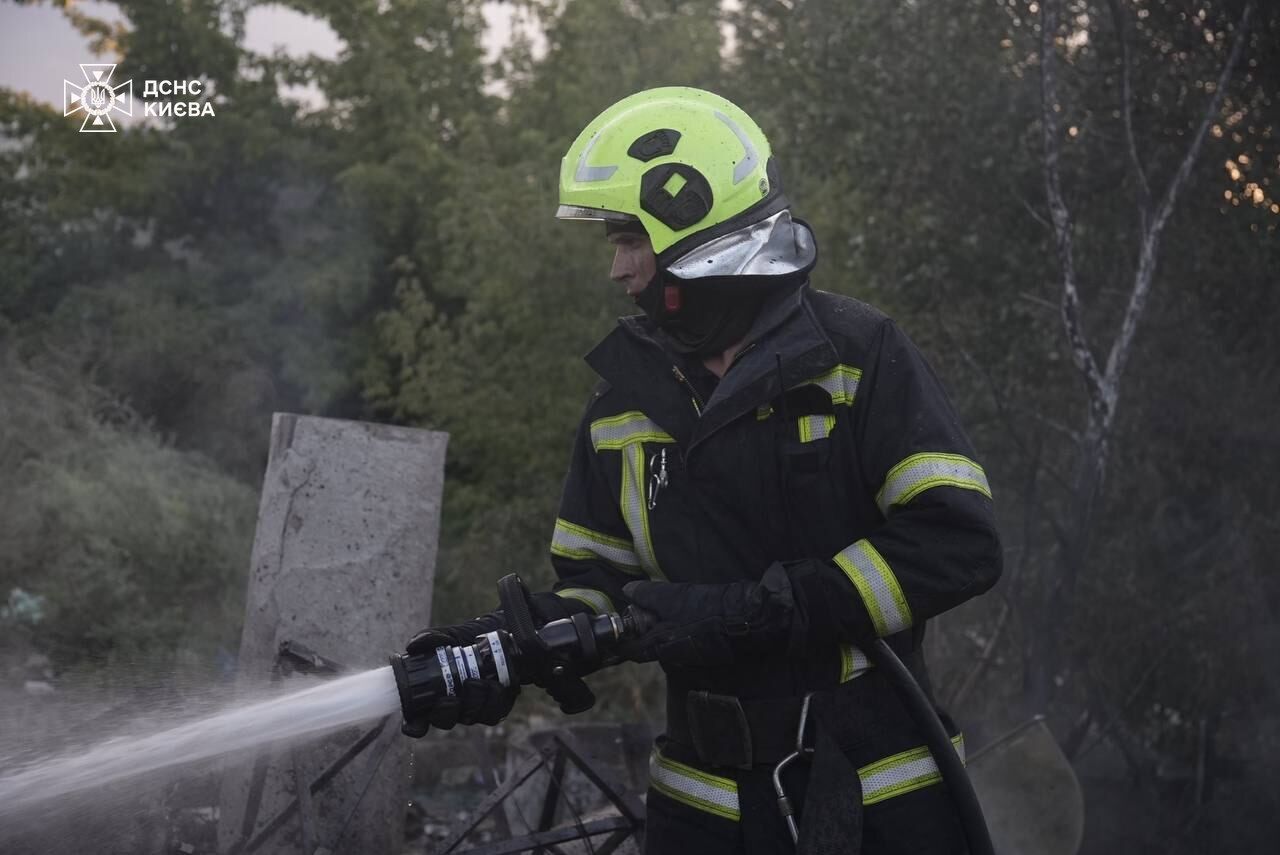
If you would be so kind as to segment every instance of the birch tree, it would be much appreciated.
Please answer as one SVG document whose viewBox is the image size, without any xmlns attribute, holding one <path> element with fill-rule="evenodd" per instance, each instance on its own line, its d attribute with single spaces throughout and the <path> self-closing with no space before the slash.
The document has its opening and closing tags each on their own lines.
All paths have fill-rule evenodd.
<svg viewBox="0 0 1280 855">
<path fill-rule="evenodd" d="M 1068 501 L 1061 527 L 1057 566 L 1044 591 L 1042 619 L 1033 645 L 1025 697 L 1031 709 L 1045 709 L 1053 699 L 1056 682 L 1063 680 L 1070 665 L 1063 638 L 1074 609 L 1077 584 L 1088 565 L 1099 499 L 1106 480 L 1110 447 L 1127 368 L 1135 352 L 1134 342 L 1156 286 L 1161 237 L 1200 154 L 1211 126 L 1221 112 L 1228 85 L 1239 64 L 1256 6 L 1249 0 L 1234 27 L 1233 44 L 1207 97 L 1201 117 L 1172 173 L 1161 180 L 1144 159 L 1134 133 L 1131 47 L 1127 35 L 1126 11 L 1119 0 L 1107 0 L 1121 55 L 1119 110 L 1123 126 L 1123 150 L 1138 189 L 1134 213 L 1138 224 L 1126 300 L 1118 318 L 1103 319 L 1115 331 L 1100 358 L 1099 338 L 1087 331 L 1074 243 L 1077 225 L 1064 191 L 1061 114 L 1064 108 L 1059 88 L 1061 56 L 1070 36 L 1064 36 L 1064 0 L 1042 0 L 1039 52 L 1040 116 L 1044 187 L 1056 254 L 1062 331 L 1087 397 L 1082 427 L 1075 435 L 1075 464 L 1070 476 Z"/>
</svg>

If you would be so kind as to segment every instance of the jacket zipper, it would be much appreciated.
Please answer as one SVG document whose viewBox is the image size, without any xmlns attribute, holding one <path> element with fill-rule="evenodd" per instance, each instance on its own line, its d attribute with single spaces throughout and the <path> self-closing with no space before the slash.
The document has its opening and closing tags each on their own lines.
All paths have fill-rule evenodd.
<svg viewBox="0 0 1280 855">
<path fill-rule="evenodd" d="M 704 403 L 694 387 L 683 373 L 678 367 L 673 365 L 671 369 L 674 376 L 685 388 L 690 394 L 693 405 L 696 413 L 700 418 Z"/>
<path fill-rule="evenodd" d="M 740 350 L 735 354 L 728 367 L 731 368 L 744 356 L 756 347 L 756 342 L 752 342 Z"/>
<path fill-rule="evenodd" d="M 700 416 L 705 403 L 691 383 L 679 368 L 680 367 L 672 365 L 672 372 L 675 377 L 690 393 L 696 413 Z M 740 358 L 755 348 L 757 343 L 753 342 L 737 353 L 731 361 L 728 367 L 732 368 Z"/>
</svg>

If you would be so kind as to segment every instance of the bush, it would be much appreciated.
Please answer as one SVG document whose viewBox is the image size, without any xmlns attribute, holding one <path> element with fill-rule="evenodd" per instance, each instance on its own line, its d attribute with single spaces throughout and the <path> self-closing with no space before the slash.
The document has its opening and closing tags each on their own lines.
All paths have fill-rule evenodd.
<svg viewBox="0 0 1280 855">
<path fill-rule="evenodd" d="M 204 457 L 175 449 L 126 407 L 64 361 L 49 359 L 33 365 L 8 352 L 0 356 L 0 484 L 0 596 L 19 588 L 42 603 L 41 613 L 5 620 L 7 631 L 28 635 L 28 641 L 65 667 L 87 657 L 109 661 L 144 653 L 151 659 L 160 651 L 207 656 L 237 642 L 256 506 L 253 490 L 217 471 Z"/>
</svg>

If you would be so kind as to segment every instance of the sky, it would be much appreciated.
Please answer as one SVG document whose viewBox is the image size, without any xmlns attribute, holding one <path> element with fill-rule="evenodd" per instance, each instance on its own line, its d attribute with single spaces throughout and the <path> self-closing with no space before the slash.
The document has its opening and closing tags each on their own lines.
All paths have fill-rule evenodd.
<svg viewBox="0 0 1280 855">
<path fill-rule="evenodd" d="M 46 5 L 17 5 L 9 0 L 0 0 L 0 86 L 26 92 L 46 103 L 62 105 L 63 79 L 84 82 L 78 64 L 112 62 L 114 58 L 93 56 L 86 39 L 77 33 L 59 10 Z M 269 52 L 279 44 L 291 55 L 315 54 L 323 58 L 335 58 L 341 47 L 341 42 L 326 23 L 274 4 L 250 9 L 246 23 L 246 46 L 253 51 Z M 482 9 L 489 27 L 485 37 L 486 48 L 491 59 L 510 37 L 512 8 L 510 4 L 487 2 Z M 119 21 L 121 16 L 115 4 L 103 2 L 78 2 L 76 7 L 89 15 Z"/>
</svg>

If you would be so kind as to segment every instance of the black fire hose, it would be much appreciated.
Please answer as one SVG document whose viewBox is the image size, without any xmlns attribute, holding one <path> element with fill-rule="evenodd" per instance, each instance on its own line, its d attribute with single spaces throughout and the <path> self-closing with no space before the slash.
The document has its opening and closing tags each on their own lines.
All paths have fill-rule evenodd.
<svg viewBox="0 0 1280 855">
<path fill-rule="evenodd" d="M 898 691 L 913 720 L 924 734 L 926 744 L 934 758 L 960 818 L 970 855 L 994 855 L 994 848 L 981 807 L 966 770 L 939 716 L 918 682 L 901 660 L 882 639 L 877 639 L 865 652 L 877 668 L 888 677 Z"/>
</svg>

